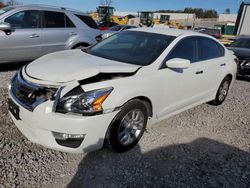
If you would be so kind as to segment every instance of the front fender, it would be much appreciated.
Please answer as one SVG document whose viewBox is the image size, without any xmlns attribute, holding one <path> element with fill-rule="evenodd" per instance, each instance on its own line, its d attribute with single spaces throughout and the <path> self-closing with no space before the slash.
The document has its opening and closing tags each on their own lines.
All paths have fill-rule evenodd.
<svg viewBox="0 0 250 188">
<path fill-rule="evenodd" d="M 109 87 L 113 87 L 114 89 L 109 96 L 104 102 L 102 106 L 103 106 L 103 109 L 108 111 L 116 109 L 122 106 L 126 103 L 132 99 L 140 97 L 145 97 L 147 98 L 151 101 L 153 107 L 155 103 L 157 99 L 155 91 L 155 87 L 157 87 L 158 86 L 154 83 L 154 79 L 150 77 L 133 76 L 117 79 L 101 82 L 85 85 L 81 87 L 86 91 Z M 153 108 L 153 115 L 156 109 Z"/>
</svg>

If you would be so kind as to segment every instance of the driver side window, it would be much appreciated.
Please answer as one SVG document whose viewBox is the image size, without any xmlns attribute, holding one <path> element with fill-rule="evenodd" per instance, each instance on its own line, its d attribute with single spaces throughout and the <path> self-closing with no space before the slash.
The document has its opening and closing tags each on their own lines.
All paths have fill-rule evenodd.
<svg viewBox="0 0 250 188">
<path fill-rule="evenodd" d="M 178 58 L 180 58 L 190 60 L 191 63 L 193 63 L 197 61 L 197 53 L 196 46 L 197 42 L 196 38 L 192 37 L 191 37 L 184 39 L 177 43 L 175 47 L 173 49 L 169 54 L 167 57 L 167 61 L 171 59 Z"/>
<path fill-rule="evenodd" d="M 33 10 L 26 10 L 28 11 L 23 11 L 16 13 L 5 19 L 5 22 L 10 23 L 12 27 L 12 28 L 17 29 L 28 29 L 39 28 L 39 11 Z"/>
</svg>

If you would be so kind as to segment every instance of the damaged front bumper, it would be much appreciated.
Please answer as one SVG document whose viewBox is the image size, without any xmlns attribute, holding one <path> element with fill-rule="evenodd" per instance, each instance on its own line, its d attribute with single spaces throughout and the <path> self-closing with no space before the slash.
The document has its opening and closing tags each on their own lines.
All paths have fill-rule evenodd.
<svg viewBox="0 0 250 188">
<path fill-rule="evenodd" d="M 13 85 L 13 80 L 9 88 L 9 109 L 11 117 L 18 129 L 31 141 L 49 148 L 61 151 L 73 153 L 80 153 L 93 151 L 102 148 L 103 146 L 106 133 L 111 122 L 119 111 L 118 109 L 114 110 L 105 111 L 105 113 L 93 116 L 84 116 L 69 114 L 63 114 L 55 112 L 55 109 L 57 102 L 62 94 L 67 92 L 69 88 L 74 87 L 74 84 L 67 88 L 63 86 L 58 88 L 55 95 L 51 98 L 45 98 L 52 96 L 40 95 L 34 98 L 33 94 L 40 90 L 39 88 L 35 88 L 25 82 L 19 85 Z M 14 87 L 18 87 L 20 89 L 12 88 Z M 17 75 L 21 80 L 20 75 Z"/>
</svg>

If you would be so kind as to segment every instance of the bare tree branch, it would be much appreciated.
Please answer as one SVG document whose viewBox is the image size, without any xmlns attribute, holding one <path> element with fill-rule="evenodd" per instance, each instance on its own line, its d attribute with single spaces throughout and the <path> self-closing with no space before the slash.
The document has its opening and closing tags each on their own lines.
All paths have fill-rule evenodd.
<svg viewBox="0 0 250 188">
<path fill-rule="evenodd" d="M 21 3 L 15 0 L 7 0 L 6 3 L 7 6 L 20 5 Z"/>
<path fill-rule="evenodd" d="M 104 6 L 109 6 L 114 2 L 111 0 L 100 0 L 100 4 Z"/>
</svg>

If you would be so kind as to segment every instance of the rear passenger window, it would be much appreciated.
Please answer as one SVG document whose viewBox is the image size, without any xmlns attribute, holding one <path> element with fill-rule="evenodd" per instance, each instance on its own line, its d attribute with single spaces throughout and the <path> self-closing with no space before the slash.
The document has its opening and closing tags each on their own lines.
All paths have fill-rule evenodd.
<svg viewBox="0 0 250 188">
<path fill-rule="evenodd" d="M 45 11 L 44 12 L 44 27 L 47 28 L 60 28 L 71 27 L 75 27 L 71 20 L 63 13 L 59 12 Z"/>
<path fill-rule="evenodd" d="M 167 60 L 173 59 L 176 58 L 180 58 L 190 60 L 191 63 L 195 62 L 197 60 L 196 55 L 196 39 L 194 38 L 186 38 L 179 42 L 170 53 L 168 56 Z"/>
<path fill-rule="evenodd" d="M 79 15 L 74 15 L 76 16 L 83 22 L 91 28 L 96 29 L 98 29 L 98 27 L 95 21 L 89 16 Z"/>
<path fill-rule="evenodd" d="M 219 44 L 215 41 L 211 39 L 207 38 L 199 38 L 198 43 L 199 41 L 199 60 L 202 61 L 211 59 L 216 58 L 218 58 L 224 56 L 224 48 Z"/>
</svg>

